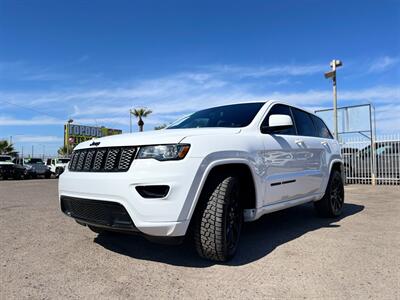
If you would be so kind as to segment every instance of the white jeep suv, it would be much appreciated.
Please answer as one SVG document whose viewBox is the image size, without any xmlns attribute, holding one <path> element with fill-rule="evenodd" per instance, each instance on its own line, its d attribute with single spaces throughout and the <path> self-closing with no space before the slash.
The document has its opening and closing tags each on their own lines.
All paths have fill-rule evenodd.
<svg viewBox="0 0 400 300">
<path fill-rule="evenodd" d="M 265 214 L 307 202 L 313 202 L 318 213 L 326 217 L 338 217 L 341 213 L 344 201 L 344 191 L 342 175 L 342 163 L 340 147 L 322 120 L 313 114 L 292 106 L 276 101 L 268 101 L 221 106 L 198 111 L 174 123 L 163 130 L 110 136 L 80 143 L 74 150 L 71 161 L 59 180 L 59 196 L 62 211 L 82 225 L 86 225 L 95 232 L 114 231 L 140 233 L 152 240 L 179 241 L 191 230 L 199 256 L 218 261 L 225 261 L 232 257 L 237 249 L 243 221 L 253 221 Z"/>
<path fill-rule="evenodd" d="M 46 165 L 50 168 L 51 173 L 58 177 L 63 173 L 67 165 L 70 160 L 70 158 L 48 158 L 47 161 Z"/>
</svg>

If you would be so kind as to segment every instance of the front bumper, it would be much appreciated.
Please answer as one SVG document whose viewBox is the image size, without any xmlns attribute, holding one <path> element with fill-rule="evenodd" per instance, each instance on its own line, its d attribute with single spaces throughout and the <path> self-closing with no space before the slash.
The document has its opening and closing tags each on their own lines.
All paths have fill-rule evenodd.
<svg viewBox="0 0 400 300">
<path fill-rule="evenodd" d="M 70 172 L 67 168 L 60 177 L 59 186 L 60 202 L 62 197 L 71 197 L 88 201 L 106 201 L 120 204 L 126 210 L 134 225 L 139 232 L 152 236 L 184 236 L 189 225 L 188 210 L 194 199 L 188 196 L 195 177 L 201 163 L 201 158 L 186 158 L 180 161 L 166 161 L 162 162 L 151 159 L 134 160 L 130 168 L 127 172 L 110 173 L 106 172 L 95 173 L 91 172 Z M 166 185 L 170 187 L 168 194 L 162 198 L 144 198 L 137 192 L 136 187 L 147 185 Z M 70 215 L 79 221 L 76 216 Z"/>
<path fill-rule="evenodd" d="M 0 168 L 0 177 L 5 177 L 5 178 L 14 176 L 15 174 L 15 170 L 12 168 Z"/>
</svg>

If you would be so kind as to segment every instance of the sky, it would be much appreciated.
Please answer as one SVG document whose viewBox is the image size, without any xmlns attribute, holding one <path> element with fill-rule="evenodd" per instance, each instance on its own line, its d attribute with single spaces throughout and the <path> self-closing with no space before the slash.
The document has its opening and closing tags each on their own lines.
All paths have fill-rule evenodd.
<svg viewBox="0 0 400 300">
<path fill-rule="evenodd" d="M 145 121 L 145 130 L 151 130 L 158 125 L 170 122 L 193 111 L 220 104 L 249 101 L 281 100 L 312 110 L 332 107 L 332 82 L 324 78 L 323 73 L 329 70 L 329 62 L 333 59 L 343 60 L 343 66 L 338 71 L 338 106 L 372 103 L 376 109 L 377 130 L 379 134 L 392 134 L 400 132 L 400 1 L 333 1 L 199 1 L 36 1 L 0 0 L 0 138 L 12 139 L 18 151 L 30 152 L 33 144 L 36 154 L 54 155 L 63 142 L 63 124 L 71 117 L 76 124 L 104 126 L 129 131 L 129 108 L 146 107 L 154 111 Z"/>
</svg>

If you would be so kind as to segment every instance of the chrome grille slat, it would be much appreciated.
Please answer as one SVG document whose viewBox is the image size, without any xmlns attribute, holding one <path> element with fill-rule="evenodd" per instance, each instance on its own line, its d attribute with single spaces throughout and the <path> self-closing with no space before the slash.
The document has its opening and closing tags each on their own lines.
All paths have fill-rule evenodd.
<svg viewBox="0 0 400 300">
<path fill-rule="evenodd" d="M 93 166 L 93 170 L 98 171 L 102 168 L 103 160 L 107 150 L 105 149 L 99 149 L 96 154 L 94 164 Z"/>
<path fill-rule="evenodd" d="M 92 149 L 94 150 L 89 150 L 86 156 L 85 163 L 83 169 L 85 171 L 89 171 L 92 165 L 92 161 L 94 156 L 96 152 L 96 150 Z"/>
<path fill-rule="evenodd" d="M 113 147 L 90 149 L 75 150 L 72 155 L 70 163 L 68 167 L 69 171 L 76 172 L 124 172 L 128 171 L 133 160 L 136 152 L 136 147 L 131 147 Z"/>
<path fill-rule="evenodd" d="M 133 157 L 135 153 L 135 148 L 125 148 L 127 149 L 122 149 L 122 150 L 119 161 L 118 168 L 119 169 L 124 170 L 128 170 L 132 161 Z"/>
<path fill-rule="evenodd" d="M 113 148 L 115 149 L 110 149 L 107 153 L 106 161 L 104 169 L 107 171 L 113 170 L 115 166 L 116 162 L 117 155 L 119 154 L 120 149 L 118 148 Z"/>
<path fill-rule="evenodd" d="M 82 170 L 83 165 L 85 157 L 87 151 L 81 151 L 79 155 L 79 157 L 76 167 L 77 170 Z"/>
<path fill-rule="evenodd" d="M 75 153 L 73 153 L 70 165 L 72 169 L 76 169 L 76 167 L 77 161 L 79 157 L 79 153 L 77 152 Z"/>
</svg>

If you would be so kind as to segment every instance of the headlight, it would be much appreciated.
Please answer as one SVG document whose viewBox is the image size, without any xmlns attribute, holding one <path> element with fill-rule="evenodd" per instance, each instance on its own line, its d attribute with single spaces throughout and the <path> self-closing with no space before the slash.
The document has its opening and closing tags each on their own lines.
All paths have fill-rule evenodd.
<svg viewBox="0 0 400 300">
<path fill-rule="evenodd" d="M 24 167 L 28 170 L 32 169 L 32 166 L 30 165 L 24 165 Z"/>
<path fill-rule="evenodd" d="M 137 156 L 138 159 L 142 159 L 153 158 L 160 161 L 175 160 L 179 160 L 184 158 L 189 151 L 190 145 L 186 144 L 174 144 L 172 145 L 165 145 L 145 146 L 141 147 Z"/>
</svg>

